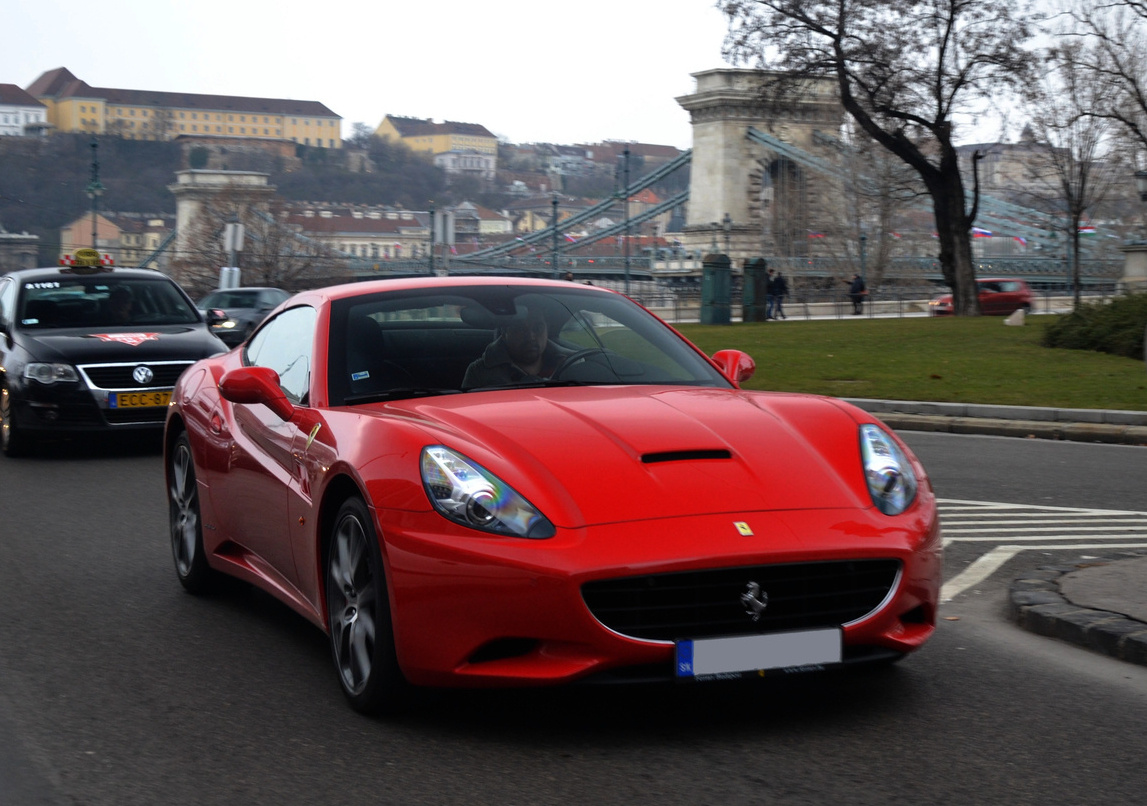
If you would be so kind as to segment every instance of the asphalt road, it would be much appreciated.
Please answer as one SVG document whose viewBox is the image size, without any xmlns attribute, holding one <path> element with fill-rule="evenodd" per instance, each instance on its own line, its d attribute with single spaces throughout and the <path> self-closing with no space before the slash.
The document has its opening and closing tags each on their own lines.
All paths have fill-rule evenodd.
<svg viewBox="0 0 1147 806">
<path fill-rule="evenodd" d="M 920 652 L 884 672 L 775 679 L 755 685 L 444 694 L 402 719 L 375 722 L 352 713 L 339 693 L 324 637 L 284 607 L 239 584 L 205 600 L 182 593 L 171 568 L 160 456 L 155 453 L 62 450 L 48 457 L 0 462 L 0 806 L 34 804 L 723 804 L 1073 804 L 1142 802 L 1147 785 L 1143 731 L 1147 721 L 1147 670 L 1019 630 L 1003 614 L 1010 571 L 1047 561 L 1048 551 L 1024 552 L 944 606 L 937 636 Z M 938 434 L 904 434 L 928 466 L 942 499 L 1147 511 L 1147 449 Z M 957 541 L 948 548 L 946 578 L 959 573 L 992 545 Z"/>
</svg>

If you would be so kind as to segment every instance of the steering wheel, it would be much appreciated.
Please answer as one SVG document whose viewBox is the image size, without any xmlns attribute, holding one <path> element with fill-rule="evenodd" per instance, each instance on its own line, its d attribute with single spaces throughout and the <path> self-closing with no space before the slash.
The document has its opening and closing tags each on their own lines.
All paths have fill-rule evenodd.
<svg viewBox="0 0 1147 806">
<path fill-rule="evenodd" d="M 555 380 L 560 380 L 561 374 L 577 363 L 585 360 L 589 357 L 595 354 L 607 355 L 610 351 L 603 347 L 592 347 L 579 350 L 565 357 L 554 369 L 550 377 Z"/>
</svg>

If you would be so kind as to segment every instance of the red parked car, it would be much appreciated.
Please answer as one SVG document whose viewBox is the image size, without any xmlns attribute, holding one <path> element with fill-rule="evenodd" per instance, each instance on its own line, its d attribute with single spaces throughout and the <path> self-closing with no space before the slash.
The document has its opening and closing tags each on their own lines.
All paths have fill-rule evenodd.
<svg viewBox="0 0 1147 806">
<path fill-rule="evenodd" d="M 1022 308 L 1027 314 L 1033 311 L 1034 296 L 1027 282 L 1021 279 L 1009 278 L 977 279 L 978 297 L 982 313 L 986 315 L 1008 315 Z M 931 316 L 953 315 L 952 295 L 946 294 L 935 298 L 929 302 Z"/>
<path fill-rule="evenodd" d="M 352 707 L 368 713 L 401 709 L 414 686 L 537 686 L 581 681 L 709 680 L 894 660 L 920 647 L 934 632 L 941 573 L 941 537 L 935 497 L 922 466 L 904 444 L 870 414 L 834 398 L 742 390 L 755 365 L 747 354 L 726 350 L 707 357 L 670 327 L 622 294 L 567 282 L 497 278 L 422 278 L 362 283 L 304 292 L 278 306 L 240 349 L 193 365 L 176 384 L 166 427 L 165 462 L 173 554 L 178 578 L 190 592 L 207 591 L 217 573 L 244 579 L 276 596 L 328 634 L 337 676 Z"/>
</svg>

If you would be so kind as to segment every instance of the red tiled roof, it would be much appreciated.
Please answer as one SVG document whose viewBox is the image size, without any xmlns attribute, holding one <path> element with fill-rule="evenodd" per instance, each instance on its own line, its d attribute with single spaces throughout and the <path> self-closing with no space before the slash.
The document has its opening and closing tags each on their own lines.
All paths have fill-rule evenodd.
<svg viewBox="0 0 1147 806">
<path fill-rule="evenodd" d="M 0 104 L 13 106 L 34 107 L 41 107 L 44 105 L 34 97 L 18 86 L 13 84 L 0 84 Z"/>
<path fill-rule="evenodd" d="M 484 125 L 449 121 L 437 123 L 430 119 L 409 118 L 391 115 L 385 116 L 402 137 L 454 134 L 496 138 Z"/>
<path fill-rule="evenodd" d="M 27 92 L 34 97 L 55 97 L 68 86 L 79 80 L 65 68 L 61 67 L 43 73 L 27 88 Z"/>
<path fill-rule="evenodd" d="M 324 217 L 316 215 L 312 217 L 291 213 L 287 220 L 289 224 L 298 226 L 306 233 L 341 234 L 394 234 L 413 229 L 425 229 L 415 217 L 409 220 L 381 218 L 359 218 L 340 216 Z"/>
</svg>

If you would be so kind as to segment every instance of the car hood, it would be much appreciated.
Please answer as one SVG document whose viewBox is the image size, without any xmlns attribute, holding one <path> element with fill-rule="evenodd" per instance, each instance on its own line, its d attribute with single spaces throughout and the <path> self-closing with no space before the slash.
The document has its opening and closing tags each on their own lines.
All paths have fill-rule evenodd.
<svg viewBox="0 0 1147 806">
<path fill-rule="evenodd" d="M 674 389 L 646 387 L 593 387 L 589 388 L 479 393 L 411 402 L 409 408 L 438 441 L 484 465 L 546 512 L 568 512 L 571 521 L 589 524 L 706 513 L 867 506 L 859 449 L 858 420 L 872 420 L 843 402 L 821 397 L 713 389 Z"/>
<path fill-rule="evenodd" d="M 207 331 L 205 324 L 189 325 L 140 326 L 114 328 L 25 331 L 22 339 L 26 350 L 38 361 L 57 361 L 75 364 L 154 361 L 169 360 L 195 360 L 226 351 L 227 347 Z"/>
</svg>

